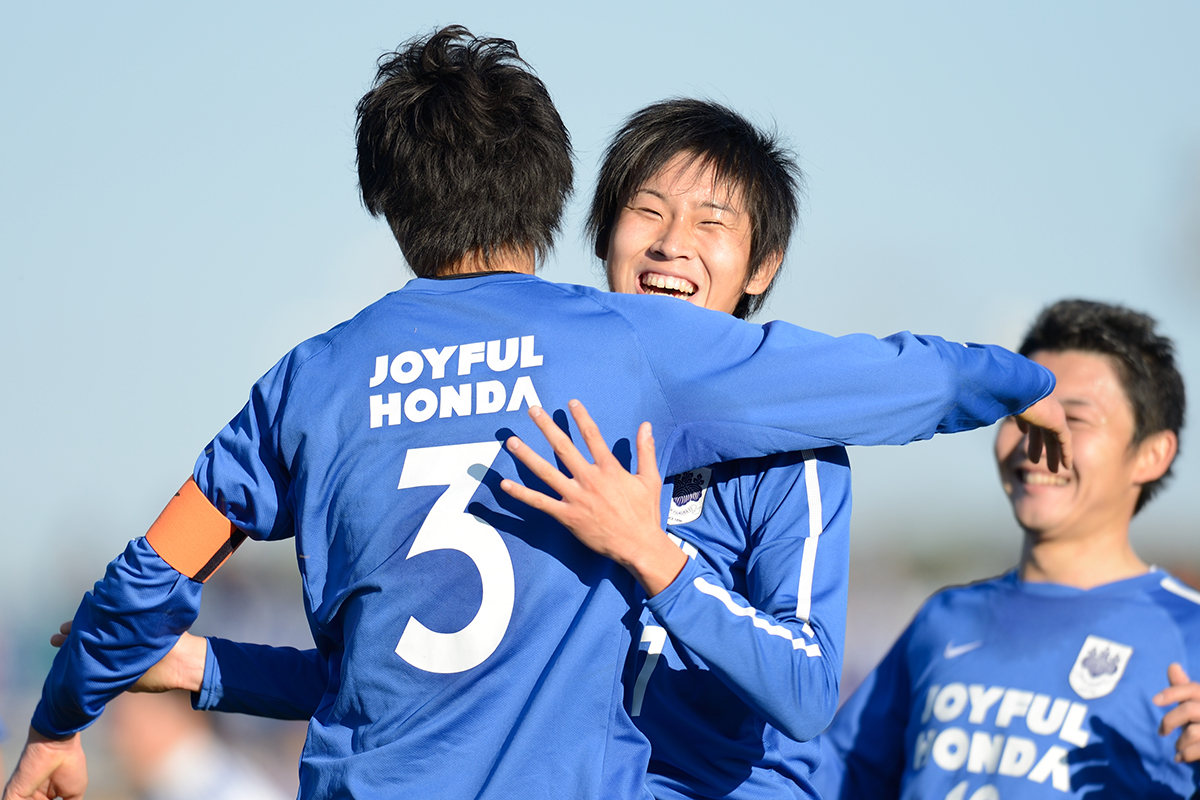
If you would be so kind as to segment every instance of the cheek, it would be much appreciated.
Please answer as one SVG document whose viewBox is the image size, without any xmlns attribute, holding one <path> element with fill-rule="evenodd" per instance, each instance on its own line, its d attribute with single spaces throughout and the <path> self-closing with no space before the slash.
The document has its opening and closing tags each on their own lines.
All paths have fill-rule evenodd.
<svg viewBox="0 0 1200 800">
<path fill-rule="evenodd" d="M 749 248 L 741 246 L 740 237 L 728 232 L 712 235 L 705 244 L 711 260 L 723 270 L 730 271 L 745 271 L 749 261 Z"/>
<path fill-rule="evenodd" d="M 1001 423 L 994 444 L 994 452 L 998 463 L 1003 468 L 1003 463 L 1014 451 L 1020 443 L 1023 436 L 1015 422 L 1007 419 Z"/>
<path fill-rule="evenodd" d="M 618 218 L 608 242 L 606 265 L 606 272 L 610 290 L 627 293 L 635 291 L 635 264 L 637 257 L 644 249 L 639 246 L 645 235 L 636 218 L 623 213 Z"/>
<path fill-rule="evenodd" d="M 1119 442 L 1104 436 L 1098 436 L 1090 431 L 1073 431 L 1073 450 L 1075 455 L 1076 469 L 1085 476 L 1088 483 L 1113 486 L 1123 483 L 1126 475 L 1131 472 L 1133 461 L 1131 452 Z"/>
<path fill-rule="evenodd" d="M 608 252 L 608 258 L 605 263 L 608 283 L 611 291 L 628 293 L 633 290 L 634 274 L 632 260 L 624 255 L 614 238 L 610 245 Z"/>
<path fill-rule="evenodd" d="M 740 295 L 750 283 L 749 248 L 731 239 L 727 239 L 711 250 L 711 270 L 714 274 L 714 280 L 719 280 L 725 285 L 730 287 Z"/>
<path fill-rule="evenodd" d="M 748 281 L 748 257 L 736 248 L 725 245 L 709 247 L 702 257 L 713 291 L 725 294 L 734 294 L 740 297 Z"/>
</svg>

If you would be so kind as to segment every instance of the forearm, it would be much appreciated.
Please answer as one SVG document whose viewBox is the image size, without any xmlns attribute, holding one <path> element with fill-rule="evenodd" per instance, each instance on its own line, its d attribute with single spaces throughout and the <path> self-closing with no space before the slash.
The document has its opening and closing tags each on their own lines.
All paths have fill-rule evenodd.
<svg viewBox="0 0 1200 800">
<path fill-rule="evenodd" d="M 692 652 L 746 704 L 789 737 L 799 740 L 812 739 L 828 726 L 836 707 L 841 663 L 840 642 L 794 618 L 777 618 L 752 607 L 747 599 L 719 584 L 715 575 L 690 559 L 674 583 L 666 590 L 648 601 L 648 607 L 677 643 Z"/>
<path fill-rule="evenodd" d="M 699 545 L 708 537 L 722 538 L 724 529 L 735 533 L 743 552 L 737 563 L 724 568 L 704 558 L 705 548 L 682 547 L 697 553 L 696 562 L 664 595 L 647 603 L 678 646 L 696 654 L 713 673 L 750 708 L 792 738 L 807 741 L 826 727 L 836 707 L 844 640 L 849 561 L 850 471 L 845 451 L 840 448 L 799 453 L 714 467 L 710 476 L 676 477 L 672 492 L 709 492 L 691 540 Z"/>
<path fill-rule="evenodd" d="M 198 692 L 193 693 L 193 707 L 197 709 L 241 713 L 278 719 L 307 720 L 314 715 L 328 684 L 328 663 L 316 649 L 301 651 L 294 648 L 241 643 L 210 637 L 207 641 L 207 656 L 202 683 Z"/>
<path fill-rule="evenodd" d="M 193 623 L 199 611 L 202 584 L 185 577 L 168 565 L 143 538 L 132 541 L 123 553 L 109 565 L 104 578 L 83 599 L 74 618 L 70 635 L 56 656 L 31 724 L 42 734 L 56 739 L 81 730 L 97 718 L 109 700 L 131 686 L 141 675 L 171 651 L 181 633 Z"/>
<path fill-rule="evenodd" d="M 683 569 L 688 558 L 661 528 L 654 528 L 637 537 L 630 537 L 614 544 L 615 550 L 611 557 L 628 570 L 644 589 L 648 597 L 653 597 L 665 590 L 672 584 Z"/>
<path fill-rule="evenodd" d="M 1007 416 L 1017 414 L 1050 394 L 1054 386 L 1054 377 L 1049 371 L 1022 356 L 995 345 L 967 345 L 946 341 L 936 337 L 897 334 L 884 341 L 918 342 L 922 345 L 936 350 L 950 383 L 945 389 L 946 407 L 936 428 L 936 433 L 950 433 L 988 426 Z M 901 352 L 911 344 L 900 346 Z"/>
<path fill-rule="evenodd" d="M 709 342 L 719 366 L 710 368 L 671 349 L 652 353 L 656 371 L 662 371 L 668 405 L 678 417 L 693 420 L 665 434 L 659 449 L 663 474 L 672 474 L 719 461 L 832 445 L 897 445 L 988 425 L 1024 409 L 1053 390 L 1053 375 L 1035 363 L 999 347 L 958 344 L 940 339 L 904 333 L 881 339 L 862 334 L 835 338 L 772 322 L 749 344 L 734 334 L 726 342 Z"/>
</svg>

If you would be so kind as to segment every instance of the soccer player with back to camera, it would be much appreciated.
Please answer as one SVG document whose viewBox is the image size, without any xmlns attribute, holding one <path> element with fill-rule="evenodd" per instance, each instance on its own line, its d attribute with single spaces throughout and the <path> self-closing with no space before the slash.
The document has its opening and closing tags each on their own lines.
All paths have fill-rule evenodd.
<svg viewBox="0 0 1200 800">
<path fill-rule="evenodd" d="M 621 671 L 630 648 L 629 606 L 637 597 L 635 577 L 660 580 L 680 553 L 664 535 L 644 576 L 588 549 L 548 517 L 511 500 L 499 483 L 519 477 L 518 462 L 500 448 L 515 434 L 526 442 L 553 407 L 584 417 L 579 396 L 605 431 L 638 431 L 637 474 L 649 483 L 717 461 L 846 444 L 896 443 L 984 425 L 1013 412 L 1050 427 L 1053 441 L 1070 444 L 1047 370 L 996 347 L 959 345 L 931 337 L 827 337 L 784 324 L 757 326 L 667 298 L 632 297 L 543 282 L 532 273 L 553 242 L 573 174 L 568 136 L 544 87 L 506 40 L 478 39 L 453 26 L 416 40 L 382 60 L 375 86 L 360 102 L 357 133 L 360 186 L 368 209 L 385 217 L 417 278 L 329 332 L 298 345 L 253 387 L 249 403 L 201 454 L 189 479 L 146 536 L 134 541 L 82 603 L 49 675 L 26 746 L 4 797 L 81 794 L 86 775 L 77 734 L 100 714 L 105 703 L 167 654 L 197 614 L 202 583 L 242 539 L 295 539 L 311 630 L 329 677 L 312 718 L 300 769 L 301 796 L 644 797 L 649 747 L 622 707 Z M 656 465 L 650 424 L 663 442 Z M 551 451 L 539 442 L 516 452 Z"/>
<path fill-rule="evenodd" d="M 1200 739 L 1200 687 L 1186 675 L 1200 666 L 1200 594 L 1137 556 L 1129 541 L 1130 519 L 1161 489 L 1177 453 L 1185 406 L 1184 388 L 1169 339 L 1156 333 L 1153 319 L 1118 306 L 1070 299 L 1046 308 L 1026 336 L 1020 351 L 1055 372 L 1055 395 L 1067 410 L 1075 447 L 1074 466 L 1055 475 L 1029 458 L 1026 438 L 1011 421 L 1002 424 L 994 444 L 1000 479 L 1025 538 L 1019 566 L 1001 577 L 941 591 L 928 600 L 882 662 L 840 710 L 825 741 L 826 758 L 816 778 L 824 798 L 932 798 L 954 800 L 1079 797 L 1091 800 L 1191 798 L 1196 790 Z"/>
</svg>

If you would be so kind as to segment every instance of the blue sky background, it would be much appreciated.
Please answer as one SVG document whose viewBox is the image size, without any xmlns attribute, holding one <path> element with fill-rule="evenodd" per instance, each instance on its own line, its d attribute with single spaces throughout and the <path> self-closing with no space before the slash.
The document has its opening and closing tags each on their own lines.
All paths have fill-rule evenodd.
<svg viewBox="0 0 1200 800">
<path fill-rule="evenodd" d="M 786 135 L 809 177 L 802 229 L 786 262 L 786 272 L 762 319 L 781 318 L 831 333 L 915 331 L 1013 346 L 1040 306 L 1065 295 L 1119 301 L 1155 314 L 1175 339 L 1193 395 L 1200 386 L 1200 10 L 1196 3 L 780 3 L 596 4 L 572 10 L 560 3 L 445 2 L 429 3 L 7 4 L 0 14 L 0 356 L 1 446 L 0 633 L 60 620 L 128 539 L 144 532 L 213 434 L 242 406 L 250 384 L 293 344 L 335 324 L 409 278 L 386 228 L 363 212 L 355 191 L 352 108 L 373 77 L 375 57 L 413 35 L 453 22 L 513 39 L 550 88 L 578 148 L 577 196 L 559 248 L 543 272 L 550 279 L 598 284 L 599 267 L 581 236 L 581 213 L 605 141 L 627 113 L 666 96 L 699 96 L 719 100 Z M 991 467 L 990 430 L 902 448 L 851 452 L 856 471 L 856 549 L 1000 548 L 1015 555 L 1017 537 Z M 1188 432 L 1174 486 L 1136 522 L 1138 545 L 1152 557 L 1195 559 L 1200 473 Z"/>
</svg>

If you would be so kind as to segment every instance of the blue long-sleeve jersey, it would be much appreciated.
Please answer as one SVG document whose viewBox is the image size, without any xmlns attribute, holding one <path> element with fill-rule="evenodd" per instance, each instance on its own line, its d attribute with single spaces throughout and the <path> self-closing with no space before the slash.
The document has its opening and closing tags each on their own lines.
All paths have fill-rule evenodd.
<svg viewBox="0 0 1200 800">
<path fill-rule="evenodd" d="M 828 449 L 728 463 L 674 477 L 669 529 L 693 558 L 677 581 L 647 602 L 629 707 L 636 723 L 653 744 L 648 784 L 656 798 L 732 798 L 736 800 L 815 796 L 810 781 L 821 750 L 814 739 L 828 724 L 836 710 L 845 630 L 851 500 L 849 465 L 843 448 Z"/>
<path fill-rule="evenodd" d="M 649 601 L 642 614 L 640 643 L 626 675 L 626 706 L 652 746 L 647 783 L 656 800 L 720 797 L 735 800 L 815 796 L 810 781 L 821 748 L 813 738 L 828 725 L 836 708 L 845 628 L 850 507 L 849 467 L 844 448 L 825 449 L 724 463 L 674 476 L 667 483 L 669 532 L 692 559 L 669 587 Z M 328 666 L 317 652 L 242 644 L 211 638 L 203 687 L 194 699 L 196 708 L 305 720 L 314 713 L 327 681 Z"/>
<path fill-rule="evenodd" d="M 1169 800 L 1192 797 L 1199 785 L 1197 766 L 1174 762 L 1176 733 L 1164 738 L 1156 730 L 1166 710 L 1151 699 L 1168 685 L 1167 668 L 1174 661 L 1193 671 L 1200 662 L 1200 594 L 1158 569 L 1148 574 L 1086 590 L 1019 580 L 1015 572 L 996 579 L 940 592 L 928 601 L 885 658 L 838 713 L 828 734 L 822 737 L 824 760 L 815 778 L 823 798 L 991 800 L 1021 798 L 1061 798 Z"/>
<path fill-rule="evenodd" d="M 654 422 L 663 474 L 675 474 L 709 462 L 846 443 L 898 443 L 993 422 L 1045 396 L 1054 384 L 1048 372 L 999 348 L 969 347 L 905 334 L 885 340 L 862 336 L 834 339 L 779 323 L 758 327 L 666 299 L 609 295 L 520 275 L 489 275 L 459 281 L 414 280 L 335 329 L 299 345 L 254 386 L 249 403 L 200 456 L 195 481 L 218 510 L 254 539 L 295 538 L 307 612 L 317 647 L 330 666 L 329 685 L 312 721 L 300 771 L 303 795 L 556 796 L 643 796 L 647 746 L 622 709 L 620 674 L 628 651 L 633 580 L 613 563 L 590 552 L 548 519 L 512 501 L 497 488 L 503 476 L 533 482 L 500 447 L 510 433 L 539 440 L 524 411 L 533 404 L 556 410 L 578 396 L 605 431 L 633 431 L 642 419 Z M 194 618 L 198 589 L 178 586 L 140 541 L 83 603 L 73 633 L 55 661 L 33 724 L 47 734 L 63 734 L 87 725 Z M 121 661 L 125 645 L 148 642 Z"/>
</svg>

